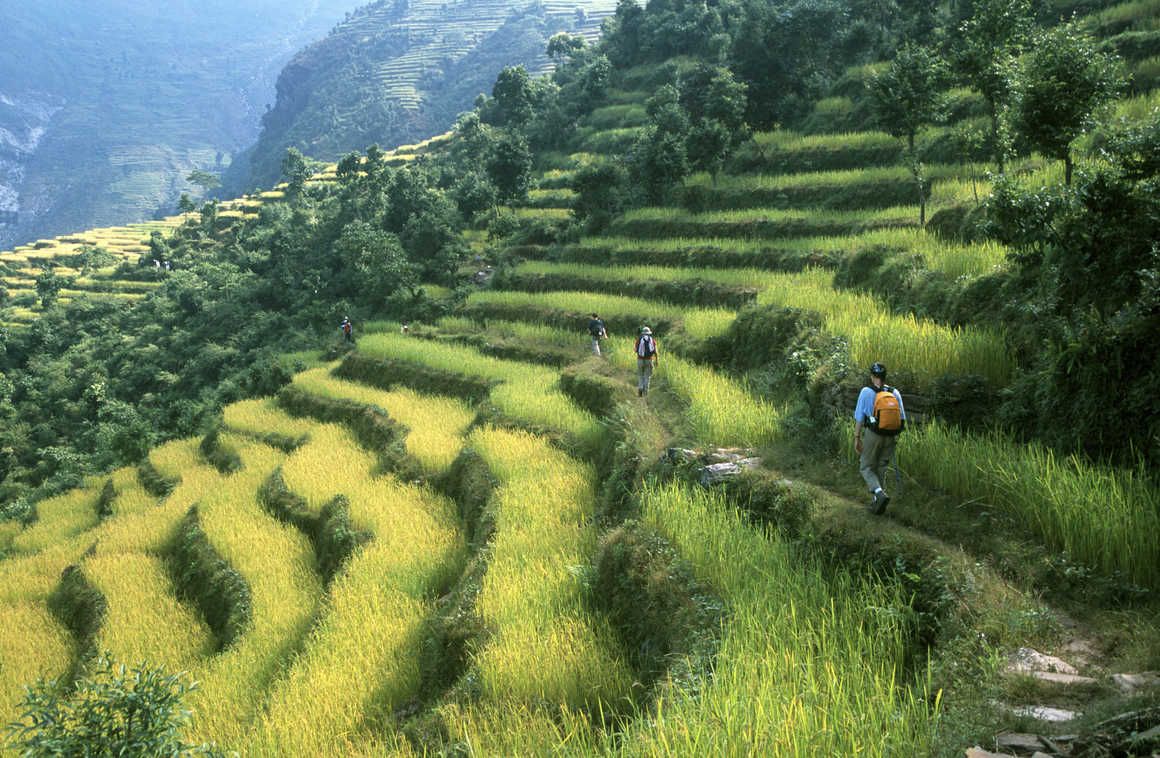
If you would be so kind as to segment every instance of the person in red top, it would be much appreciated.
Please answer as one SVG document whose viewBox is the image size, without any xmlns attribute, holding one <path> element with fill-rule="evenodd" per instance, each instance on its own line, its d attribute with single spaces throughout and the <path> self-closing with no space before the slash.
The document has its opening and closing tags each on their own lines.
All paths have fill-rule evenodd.
<svg viewBox="0 0 1160 758">
<path fill-rule="evenodd" d="M 640 335 L 636 341 L 634 349 L 637 357 L 638 381 L 638 396 L 643 397 L 647 396 L 652 374 L 658 361 L 658 345 L 649 327 L 643 326 L 640 331 Z"/>
<path fill-rule="evenodd" d="M 343 336 L 345 342 L 353 342 L 353 327 L 348 317 L 345 316 L 340 326 Z"/>
</svg>

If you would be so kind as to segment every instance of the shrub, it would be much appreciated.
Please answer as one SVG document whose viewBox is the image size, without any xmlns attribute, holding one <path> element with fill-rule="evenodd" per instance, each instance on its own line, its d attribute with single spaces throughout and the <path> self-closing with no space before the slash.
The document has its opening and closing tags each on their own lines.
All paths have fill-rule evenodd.
<svg viewBox="0 0 1160 758">
<path fill-rule="evenodd" d="M 219 555 L 200 525 L 196 504 L 188 512 L 181 522 L 169 550 L 169 567 L 179 594 L 197 606 L 217 638 L 222 649 L 228 648 L 236 642 L 251 623 L 252 609 L 252 595 L 250 586 L 243 576 Z"/>
<path fill-rule="evenodd" d="M 699 661 L 706 667 L 715 652 L 723 605 L 707 585 L 697 581 L 677 550 L 655 530 L 639 523 L 631 522 L 610 532 L 602 539 L 595 558 L 594 602 L 609 618 L 641 682 L 652 687 L 672 664 L 683 659 Z"/>
<path fill-rule="evenodd" d="M 28 689 L 21 705 L 21 719 L 12 725 L 10 733 L 14 746 L 25 756 L 137 756 L 143 758 L 160 758 L 164 756 L 224 756 L 212 745 L 192 746 L 178 738 L 179 731 L 190 723 L 191 713 L 181 707 L 182 698 L 196 687 L 196 683 L 186 683 L 186 673 L 167 675 L 163 666 L 154 669 L 143 663 L 128 671 L 124 665 L 117 667 L 107 654 L 99 659 L 90 675 L 79 681 L 70 698 L 62 698 L 54 682 L 41 681 Z"/>
<path fill-rule="evenodd" d="M 70 632 L 78 645 L 78 665 L 96 655 L 95 641 L 102 625 L 107 607 L 107 599 L 89 581 L 78 565 L 70 565 L 63 571 L 59 582 L 47 601 L 48 607 L 56 619 Z"/>
</svg>

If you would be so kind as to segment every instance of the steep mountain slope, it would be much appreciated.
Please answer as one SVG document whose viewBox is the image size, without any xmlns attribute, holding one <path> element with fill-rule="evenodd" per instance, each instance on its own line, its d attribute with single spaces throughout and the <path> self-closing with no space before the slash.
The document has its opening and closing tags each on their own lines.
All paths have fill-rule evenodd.
<svg viewBox="0 0 1160 758">
<path fill-rule="evenodd" d="M 193 169 L 217 172 L 229 164 L 231 154 L 253 141 L 263 104 L 270 100 L 273 81 L 285 59 L 356 5 L 357 0 L 324 3 L 317 0 L 245 0 L 146 4 L 107 0 L 79 4 L 58 0 L 33 3 L 5 3 L 0 38 L 0 248 L 77 229 L 150 218 L 160 205 L 171 206 L 180 192 L 192 189 L 183 179 Z"/>
<path fill-rule="evenodd" d="M 251 155 L 249 176 L 243 163 L 233 166 L 226 183 L 227 192 L 276 183 L 283 154 L 291 146 L 316 159 L 331 160 L 375 142 L 387 146 L 416 141 L 450 127 L 457 113 L 469 108 L 476 95 L 489 91 L 502 67 L 522 63 L 532 70 L 541 70 L 548 63 L 543 51 L 551 34 L 566 30 L 594 38 L 601 20 L 615 9 L 612 0 L 581 0 L 528 4 L 520 0 L 465 0 L 443 4 L 431 1 L 381 0 L 359 10 L 324 39 L 302 51 L 286 66 L 277 83 L 277 103 L 263 118 L 263 132 Z"/>
</svg>

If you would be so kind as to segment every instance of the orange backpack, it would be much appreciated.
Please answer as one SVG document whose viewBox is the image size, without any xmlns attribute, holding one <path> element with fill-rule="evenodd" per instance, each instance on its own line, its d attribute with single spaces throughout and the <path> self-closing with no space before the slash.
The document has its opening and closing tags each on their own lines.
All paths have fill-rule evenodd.
<svg viewBox="0 0 1160 758">
<path fill-rule="evenodd" d="M 876 391 L 872 412 L 869 422 L 869 427 L 882 436 L 894 436 L 900 433 L 904 427 L 904 421 L 899 401 L 891 387 L 884 385 L 881 389 Z"/>
</svg>

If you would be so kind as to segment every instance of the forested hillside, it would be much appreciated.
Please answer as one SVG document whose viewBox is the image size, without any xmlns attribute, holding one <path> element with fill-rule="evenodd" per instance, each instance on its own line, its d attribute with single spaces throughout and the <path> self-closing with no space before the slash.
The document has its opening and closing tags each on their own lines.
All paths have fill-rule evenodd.
<svg viewBox="0 0 1160 758">
<path fill-rule="evenodd" d="M 158 715 L 147 734 L 163 750 L 250 755 L 587 755 L 1148 756 L 1160 749 L 1160 485 L 1157 481 L 1157 287 L 1160 1 L 982 0 L 941 4 L 860 0 L 696 3 L 621 0 L 595 44 L 568 32 L 549 38 L 550 76 L 507 66 L 450 132 L 410 146 L 353 149 L 319 171 L 297 147 L 281 154 L 279 186 L 146 226 L 125 226 L 35 242 L 4 255 L 0 616 L 0 661 L 0 707 L 25 724 L 4 749 L 118 743 L 118 721 L 99 707 L 125 686 L 111 661 L 189 673 L 132 701 Z M 882 503 L 859 478 L 851 412 L 877 361 L 905 400 L 907 419 Z M 64 711 L 93 704 L 107 735 L 72 729 Z M 650 386 L 639 375 L 642 326 L 660 343 Z M 596 313 L 608 332 L 595 348 L 585 328 Z M 177 697 L 193 717 L 163 707 Z"/>
<path fill-rule="evenodd" d="M 329 36 L 299 53 L 279 76 L 275 106 L 262 117 L 262 133 L 247 162 L 240 163 L 227 175 L 227 189 L 272 185 L 280 176 L 280 160 L 289 146 L 313 158 L 332 161 L 351 150 L 362 149 L 371 144 L 392 145 L 415 141 L 446 130 L 480 93 L 488 92 L 501 68 L 522 63 L 535 72 L 548 64 L 544 49 L 550 35 L 565 30 L 591 39 L 614 7 L 612 0 L 518 4 L 505 0 L 465 0 L 451 3 L 379 1 L 365 6 L 333 30 Z"/>
<path fill-rule="evenodd" d="M 317 0 L 176 2 L 150 5 L 113 0 L 80 3 L 49 0 L 36 3 L 6 3 L 0 35 L 0 247 L 92 227 L 152 219 L 159 209 L 173 209 L 182 191 L 199 197 L 204 190 L 184 181 L 193 169 L 219 174 L 228 166 L 234 154 L 251 144 L 257 135 L 261 115 L 274 98 L 274 81 L 282 65 L 302 46 L 319 37 L 359 3 L 354 0 L 321 3 Z"/>
</svg>

